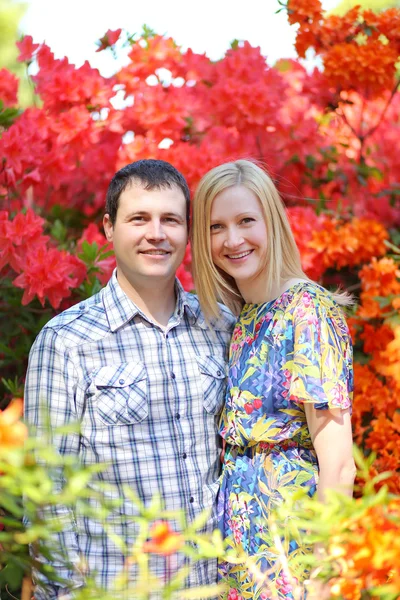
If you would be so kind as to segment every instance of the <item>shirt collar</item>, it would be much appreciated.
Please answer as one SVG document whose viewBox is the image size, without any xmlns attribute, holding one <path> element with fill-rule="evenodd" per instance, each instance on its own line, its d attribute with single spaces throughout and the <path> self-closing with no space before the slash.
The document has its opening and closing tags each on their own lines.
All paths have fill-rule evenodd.
<svg viewBox="0 0 400 600">
<path fill-rule="evenodd" d="M 127 323 L 137 315 L 142 313 L 136 305 L 126 294 L 119 285 L 115 269 L 109 282 L 103 290 L 103 303 L 105 311 L 111 331 L 115 331 Z M 194 302 L 194 297 L 189 293 L 185 292 L 179 280 L 175 278 L 175 288 L 177 300 L 174 314 L 178 319 L 182 318 L 185 310 L 194 318 L 194 321 L 201 321 L 201 312 L 197 302 Z"/>
</svg>

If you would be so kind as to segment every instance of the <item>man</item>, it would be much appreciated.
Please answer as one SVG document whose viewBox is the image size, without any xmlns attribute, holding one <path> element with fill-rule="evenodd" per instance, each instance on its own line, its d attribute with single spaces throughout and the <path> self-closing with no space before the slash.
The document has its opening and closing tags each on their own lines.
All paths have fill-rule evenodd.
<svg viewBox="0 0 400 600">
<path fill-rule="evenodd" d="M 124 487 L 129 487 L 147 506 L 155 494 L 160 494 L 167 510 L 184 510 L 189 521 L 214 504 L 217 488 L 220 449 L 216 431 L 216 419 L 223 405 L 227 351 L 234 320 L 230 312 L 222 307 L 220 319 L 212 324 L 212 331 L 207 327 L 196 296 L 184 292 L 174 274 L 183 259 L 188 239 L 190 197 L 186 181 L 171 164 L 159 160 L 141 160 L 125 167 L 116 173 L 108 189 L 104 222 L 106 237 L 114 245 L 117 267 L 108 285 L 93 297 L 63 312 L 48 323 L 37 338 L 31 350 L 25 392 L 25 412 L 27 421 L 38 428 L 44 425 L 42 401 L 46 399 L 51 428 L 77 421 L 81 423 L 80 434 L 63 435 L 56 443 L 62 455 L 75 455 L 83 465 L 108 464 L 98 479 L 114 486 L 114 497 L 124 499 L 114 519 L 108 522 L 109 529 L 131 546 L 137 533 L 135 504 L 125 495 Z M 60 547 L 68 550 L 70 564 L 84 563 L 103 588 L 111 587 L 115 578 L 124 569 L 124 555 L 98 523 L 76 511 L 73 516 L 59 506 L 59 516 L 67 524 L 59 537 Z M 191 569 L 188 586 L 192 587 L 216 582 L 216 564 L 204 561 Z M 39 600 L 64 597 L 66 591 L 58 586 L 39 584 L 34 597 Z M 85 583 L 78 569 L 65 569 L 62 564 L 56 564 L 57 573 L 78 587 Z M 164 557 L 153 556 L 151 566 L 157 576 L 164 578 L 166 566 Z M 215 521 L 211 517 L 206 529 L 215 529 Z"/>
</svg>

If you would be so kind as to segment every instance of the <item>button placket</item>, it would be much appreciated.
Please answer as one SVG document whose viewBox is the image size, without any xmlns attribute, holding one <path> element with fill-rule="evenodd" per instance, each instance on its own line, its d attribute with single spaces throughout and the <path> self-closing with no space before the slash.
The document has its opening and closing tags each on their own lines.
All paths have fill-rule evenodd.
<svg viewBox="0 0 400 600">
<path fill-rule="evenodd" d="M 170 346 L 170 342 L 171 336 L 169 335 L 172 327 L 168 327 L 164 332 L 163 339 L 163 351 L 165 363 L 168 367 L 169 371 L 169 378 L 175 393 L 176 389 L 173 382 L 176 380 L 176 373 L 170 368 L 174 366 L 171 357 Z M 181 419 L 181 415 L 178 411 L 178 408 L 176 404 L 176 393 L 172 394 L 173 402 L 173 406 L 171 407 L 175 422 L 179 421 Z"/>
</svg>

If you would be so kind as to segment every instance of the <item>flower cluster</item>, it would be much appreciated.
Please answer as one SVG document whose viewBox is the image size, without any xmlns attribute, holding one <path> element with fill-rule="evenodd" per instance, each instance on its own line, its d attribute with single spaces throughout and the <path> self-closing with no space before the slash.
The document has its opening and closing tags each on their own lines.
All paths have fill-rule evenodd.
<svg viewBox="0 0 400 600">
<path fill-rule="evenodd" d="M 287 5 L 289 22 L 299 25 L 296 42 L 296 48 L 300 56 L 304 57 L 307 49 L 311 47 L 322 56 L 325 74 L 332 84 L 343 90 L 355 89 L 366 95 L 378 95 L 393 88 L 395 84 L 396 66 L 400 49 L 400 9 L 393 9 L 377 14 L 370 10 L 363 10 L 359 5 L 342 16 L 323 14 L 320 0 L 289 0 Z"/>
<path fill-rule="evenodd" d="M 314 231 L 309 244 L 318 254 L 318 258 L 322 262 L 324 270 L 331 268 L 340 269 L 344 267 L 353 267 L 365 263 L 374 257 L 381 256 L 386 253 L 385 241 L 388 237 L 387 231 L 383 225 L 376 221 L 355 218 L 345 224 L 334 220 L 325 219 L 323 228 Z"/>
<path fill-rule="evenodd" d="M 77 257 L 63 250 L 48 246 L 49 237 L 43 234 L 44 220 L 29 209 L 26 214 L 18 213 L 13 220 L 9 220 L 7 212 L 0 213 L 0 271 L 19 274 L 12 280 L 15 286 L 24 290 L 22 305 L 26 305 L 37 297 L 44 307 L 46 297 L 53 308 L 58 308 L 62 300 L 70 295 L 72 289 L 78 287 L 86 277 L 86 267 Z"/>
<path fill-rule="evenodd" d="M 374 257 L 370 263 L 363 266 L 359 273 L 361 284 L 360 302 L 355 315 L 351 320 L 356 347 L 361 347 L 364 355 L 369 359 L 368 364 L 355 364 L 355 388 L 353 422 L 356 442 L 366 448 L 367 452 L 374 451 L 377 456 L 374 466 L 376 472 L 392 471 L 392 475 L 387 482 L 391 490 L 400 493 L 400 330 L 398 318 L 400 303 L 400 270 L 394 259 L 386 256 L 380 259 Z"/>
<path fill-rule="evenodd" d="M 338 562 L 340 574 L 330 582 L 331 597 L 345 598 L 349 600 L 361 600 L 364 592 L 384 585 L 386 593 L 395 598 L 400 588 L 400 572 L 396 567 L 400 562 L 400 502 L 398 498 L 385 505 L 371 506 L 345 523 L 341 523 L 341 531 L 332 536 L 329 548 L 329 554 Z"/>
</svg>

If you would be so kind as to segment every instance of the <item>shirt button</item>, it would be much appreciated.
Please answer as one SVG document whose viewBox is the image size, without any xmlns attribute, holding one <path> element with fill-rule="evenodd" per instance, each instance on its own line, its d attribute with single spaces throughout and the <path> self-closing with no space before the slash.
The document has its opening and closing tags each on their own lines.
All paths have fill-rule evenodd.
<svg viewBox="0 0 400 600">
<path fill-rule="evenodd" d="M 180 415 L 178 412 L 175 416 L 178 421 L 180 419 Z"/>
<path fill-rule="evenodd" d="M 222 373 L 219 369 L 217 372 L 218 377 L 219 376 L 223 375 L 222 374 Z"/>
<path fill-rule="evenodd" d="M 185 453 L 183 453 L 182 456 L 183 459 L 186 459 L 187 458 L 187 454 Z"/>
<path fill-rule="evenodd" d="M 176 379 L 174 378 L 176 377 L 174 372 L 171 372 L 170 374 L 172 379 Z"/>
<path fill-rule="evenodd" d="M 85 309 L 85 305 L 86 304 L 82 303 L 80 304 L 79 305 L 79 310 L 84 311 Z"/>
<path fill-rule="evenodd" d="M 123 379 L 119 379 L 119 384 L 123 385 L 125 382 L 125 380 Z"/>
<path fill-rule="evenodd" d="M 192 503 L 194 502 L 194 498 L 192 495 L 189 499 L 189 502 Z"/>
</svg>

